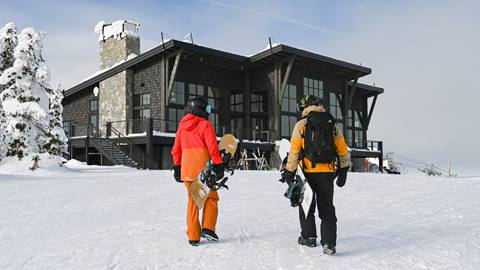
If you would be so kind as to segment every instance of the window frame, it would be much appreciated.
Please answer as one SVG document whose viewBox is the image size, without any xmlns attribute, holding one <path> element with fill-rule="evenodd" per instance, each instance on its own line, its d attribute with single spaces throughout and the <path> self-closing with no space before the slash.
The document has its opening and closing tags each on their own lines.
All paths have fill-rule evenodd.
<svg viewBox="0 0 480 270">
<path fill-rule="evenodd" d="M 186 90 L 188 83 L 181 81 L 174 81 L 173 86 L 172 92 L 170 95 L 166 110 L 166 115 L 165 119 L 167 132 L 177 132 L 179 122 L 184 115 L 184 110 L 187 100 L 188 94 Z M 175 94 L 179 93 L 183 94 L 182 98 L 184 103 L 177 102 L 177 100 L 175 97 L 175 102 L 172 102 L 172 94 L 176 93 Z M 174 111 L 174 121 L 172 116 L 172 111 Z M 181 89 L 183 91 L 176 91 Z"/>
<path fill-rule="evenodd" d="M 231 112 L 234 113 L 242 113 L 244 112 L 243 108 L 244 102 L 244 93 L 231 93 L 230 96 L 230 104 Z M 237 108 L 240 108 L 238 111 Z"/>
<path fill-rule="evenodd" d="M 324 81 L 310 77 L 306 75 L 304 75 L 303 80 L 303 95 L 313 95 L 319 98 L 324 99 Z M 317 91 L 319 92 L 317 94 L 316 90 Z"/>
<path fill-rule="evenodd" d="M 262 92 L 252 92 L 251 95 L 251 105 L 250 112 L 253 113 L 264 113 L 266 112 L 265 107 L 265 102 L 267 99 L 266 94 Z M 255 104 L 257 107 L 259 109 L 254 111 Z M 257 97 L 260 97 L 258 100 Z"/>
<path fill-rule="evenodd" d="M 298 101 L 298 87 L 294 84 L 287 84 L 285 90 L 284 95 L 282 99 L 281 109 L 280 124 L 280 134 L 282 138 L 290 138 L 294 127 L 298 119 L 297 105 Z M 293 102 L 293 108 L 291 107 Z"/>
</svg>

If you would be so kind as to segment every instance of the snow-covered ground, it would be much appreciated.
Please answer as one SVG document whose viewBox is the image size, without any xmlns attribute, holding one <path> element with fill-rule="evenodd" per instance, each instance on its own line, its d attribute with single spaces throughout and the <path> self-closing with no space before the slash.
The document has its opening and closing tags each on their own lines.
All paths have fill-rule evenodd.
<svg viewBox="0 0 480 270">
<path fill-rule="evenodd" d="M 297 208 L 291 208 L 283 195 L 285 185 L 278 182 L 279 172 L 238 172 L 229 180 L 231 191 L 221 191 L 220 213 L 217 231 L 222 240 L 216 243 L 202 242 L 200 247 L 192 247 L 187 244 L 185 232 L 186 192 L 183 186 L 174 182 L 170 171 L 139 171 L 122 167 L 88 167 L 72 163 L 69 172 L 55 172 L 51 175 L 25 176 L 0 174 L 0 269 L 315 269 L 480 269 L 480 179 L 456 179 L 350 173 L 346 186 L 342 189 L 336 188 L 335 198 L 338 220 L 338 254 L 334 257 L 323 255 L 320 247 L 310 248 L 300 246 L 296 243 L 299 232 Z"/>
</svg>

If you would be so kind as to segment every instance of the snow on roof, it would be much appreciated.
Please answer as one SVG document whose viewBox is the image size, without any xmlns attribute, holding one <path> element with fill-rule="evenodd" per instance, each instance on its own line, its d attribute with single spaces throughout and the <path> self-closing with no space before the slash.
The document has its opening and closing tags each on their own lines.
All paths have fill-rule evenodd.
<svg viewBox="0 0 480 270">
<path fill-rule="evenodd" d="M 274 48 L 283 44 L 280 43 L 272 43 L 270 47 L 270 44 L 266 44 L 268 45 L 262 50 L 256 52 L 252 54 L 246 55 L 249 57 L 251 57 L 263 52 Z"/>
<path fill-rule="evenodd" d="M 120 61 L 116 63 L 110 67 L 103 69 L 100 70 L 85 78 L 81 81 L 80 82 L 79 84 L 99 75 L 110 70 L 115 67 L 121 64 L 138 56 L 138 55 L 132 53 L 128 55 L 127 58 Z"/>
<path fill-rule="evenodd" d="M 135 22 L 127 20 L 118 20 L 108 24 L 103 21 L 97 23 L 94 29 L 95 33 L 99 34 L 98 41 L 104 41 L 110 38 L 115 38 L 120 39 L 128 35 L 131 36 L 138 37 L 138 32 L 139 24 Z"/>
</svg>

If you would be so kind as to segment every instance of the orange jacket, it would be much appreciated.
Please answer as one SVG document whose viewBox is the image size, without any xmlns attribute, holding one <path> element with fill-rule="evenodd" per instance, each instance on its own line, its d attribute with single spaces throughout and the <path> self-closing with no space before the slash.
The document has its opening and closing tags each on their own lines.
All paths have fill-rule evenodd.
<svg viewBox="0 0 480 270">
<path fill-rule="evenodd" d="M 209 159 L 211 159 L 214 164 L 220 164 L 224 162 L 219 152 L 217 141 L 214 129 L 211 123 L 206 119 L 188 113 L 181 120 L 177 131 L 174 144 L 171 153 L 173 157 L 174 165 L 181 166 L 181 179 L 184 181 L 194 181 L 203 169 Z"/>
<path fill-rule="evenodd" d="M 327 163 L 319 163 L 314 167 L 309 159 L 305 157 L 303 160 L 299 160 L 301 150 L 304 149 L 304 140 L 301 135 L 304 134 L 307 120 L 306 118 L 310 112 L 325 112 L 324 106 L 315 106 L 311 105 L 303 110 L 302 115 L 304 118 L 297 122 L 294 127 L 291 139 L 291 146 L 286 167 L 287 170 L 291 171 L 295 171 L 299 163 L 304 166 L 304 172 L 310 173 L 331 172 L 335 171 L 334 167 Z M 339 167 L 342 168 L 349 166 L 348 155 L 348 147 L 342 134 L 338 127 L 335 127 L 334 140 L 336 146 L 339 159 Z"/>
</svg>

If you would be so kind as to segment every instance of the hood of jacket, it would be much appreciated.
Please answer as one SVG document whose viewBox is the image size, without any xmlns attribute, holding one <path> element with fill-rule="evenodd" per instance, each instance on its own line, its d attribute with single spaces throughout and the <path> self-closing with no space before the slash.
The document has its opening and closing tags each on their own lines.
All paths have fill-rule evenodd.
<svg viewBox="0 0 480 270">
<path fill-rule="evenodd" d="M 192 114 L 191 113 L 187 113 L 182 119 L 180 122 L 180 127 L 188 131 L 190 131 L 194 129 L 198 126 L 200 122 L 205 121 L 207 120 L 203 118 Z"/>
<path fill-rule="evenodd" d="M 302 113 L 302 118 L 306 117 L 311 112 L 324 112 L 326 111 L 324 107 L 321 105 L 312 105 L 305 108 Z"/>
</svg>

